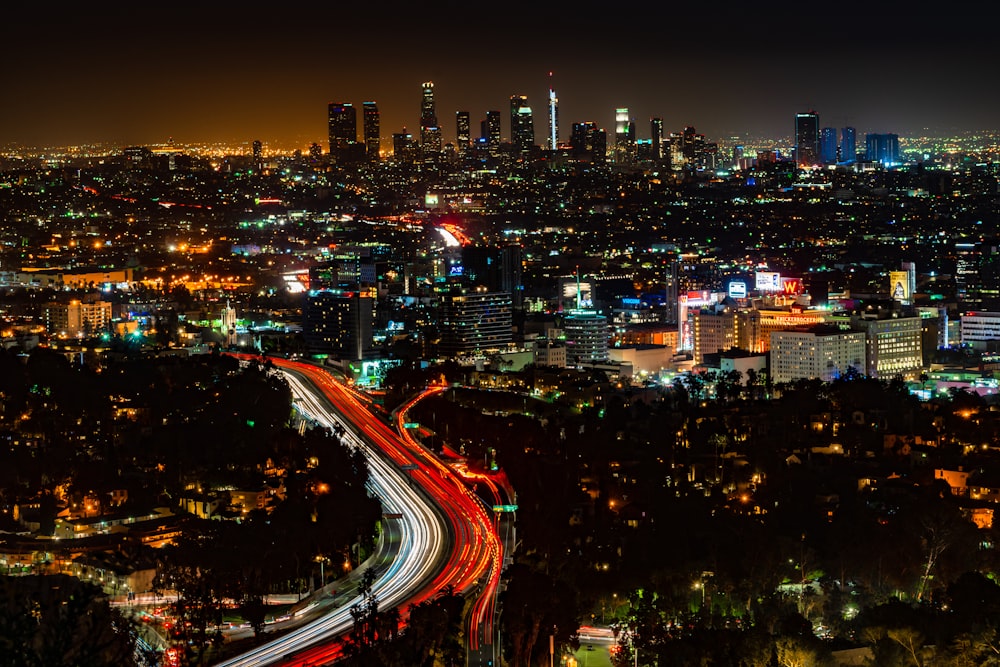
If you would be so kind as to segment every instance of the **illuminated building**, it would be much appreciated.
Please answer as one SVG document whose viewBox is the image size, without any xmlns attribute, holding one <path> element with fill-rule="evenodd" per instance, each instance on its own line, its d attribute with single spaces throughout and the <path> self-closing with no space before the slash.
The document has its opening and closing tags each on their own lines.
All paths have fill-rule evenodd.
<svg viewBox="0 0 1000 667">
<path fill-rule="evenodd" d="M 855 162 L 857 158 L 856 133 L 856 129 L 852 127 L 845 127 L 841 129 L 840 162 L 849 164 Z"/>
<path fill-rule="evenodd" d="M 442 145 L 441 133 L 437 117 L 434 96 L 434 82 L 424 82 L 422 86 L 422 96 L 420 126 L 420 143 L 425 159 L 430 159 L 440 153 Z"/>
<path fill-rule="evenodd" d="M 652 118 L 650 122 L 652 155 L 652 160 L 660 160 L 663 156 L 662 146 L 663 138 L 663 118 Z"/>
<path fill-rule="evenodd" d="M 900 164 L 899 139 L 897 134 L 866 134 L 866 160 L 870 162 L 877 162 L 887 167 Z"/>
<path fill-rule="evenodd" d="M 550 86 L 549 93 L 549 103 L 548 107 L 549 115 L 549 148 L 555 151 L 558 147 L 558 100 L 555 91 Z"/>
<path fill-rule="evenodd" d="M 252 144 L 252 153 L 254 168 L 258 172 L 263 169 L 263 157 L 262 142 L 258 140 L 254 140 Z"/>
<path fill-rule="evenodd" d="M 583 310 L 573 310 L 565 317 L 563 329 L 566 341 L 567 359 L 567 364 L 571 366 L 588 363 L 608 361 L 609 329 L 607 319 L 595 311 Z"/>
<path fill-rule="evenodd" d="M 513 342 L 511 295 L 504 292 L 489 292 L 484 290 L 442 295 L 439 302 L 439 336 L 438 351 L 443 356 L 461 356 L 505 349 Z"/>
<path fill-rule="evenodd" d="M 595 122 L 573 123 L 570 139 L 570 151 L 573 158 L 577 160 L 595 162 L 599 163 L 606 161 L 607 145 L 606 133 L 598 128 Z"/>
<path fill-rule="evenodd" d="M 417 146 L 411 134 L 406 132 L 404 127 L 404 131 L 400 133 L 393 133 L 392 137 L 393 147 L 393 158 L 399 161 L 409 162 L 416 158 Z"/>
<path fill-rule="evenodd" d="M 864 332 L 844 331 L 838 327 L 827 325 L 817 325 L 812 327 L 772 332 L 770 336 L 770 373 L 773 382 L 778 383 L 817 378 L 826 381 L 834 380 L 844 374 L 849 368 L 853 368 L 860 373 L 864 371 L 866 343 Z"/>
<path fill-rule="evenodd" d="M 310 292 L 304 313 L 303 336 L 311 351 L 330 353 L 347 360 L 361 360 L 370 354 L 373 346 L 373 328 L 375 316 L 375 290 L 346 290 L 324 289 Z"/>
<path fill-rule="evenodd" d="M 615 160 L 619 163 L 627 163 L 632 161 L 635 156 L 635 131 L 634 122 L 629 116 L 629 112 L 628 108 L 617 108 L 615 112 Z"/>
<path fill-rule="evenodd" d="M 960 329 L 961 343 L 963 347 L 967 346 L 979 349 L 986 349 L 988 341 L 996 341 L 1000 341 L 1000 312 L 971 311 L 961 316 L 960 323 Z M 994 346 L 999 344 L 994 342 Z"/>
<path fill-rule="evenodd" d="M 729 307 L 717 307 L 690 310 L 690 333 L 694 362 L 699 363 L 704 361 L 706 355 L 725 351 L 738 346 L 739 330 L 740 323 L 737 310 Z"/>
<path fill-rule="evenodd" d="M 1000 240 L 993 238 L 985 238 L 975 242 L 955 243 L 956 268 L 955 273 L 956 294 L 961 309 L 1000 311 Z"/>
<path fill-rule="evenodd" d="M 825 165 L 835 164 L 838 160 L 838 153 L 837 132 L 836 128 L 826 127 L 821 130 L 819 146 L 819 150 L 820 162 Z"/>
<path fill-rule="evenodd" d="M 356 109 L 349 103 L 332 102 L 328 106 L 328 119 L 329 149 L 331 157 L 342 159 L 347 156 L 352 147 L 357 143 L 357 120 Z"/>
<path fill-rule="evenodd" d="M 532 110 L 527 103 L 527 98 L 522 95 L 515 95 L 510 98 L 511 143 L 516 150 L 527 153 L 534 145 L 534 131 Z"/>
<path fill-rule="evenodd" d="M 497 155 L 502 144 L 501 121 L 501 112 L 496 110 L 486 111 L 486 119 L 481 122 L 481 135 L 486 144 L 491 155 Z"/>
<path fill-rule="evenodd" d="M 378 161 L 380 156 L 380 143 L 381 139 L 380 130 L 380 113 L 375 102 L 371 101 L 363 102 L 363 134 L 366 153 L 369 161 Z"/>
<path fill-rule="evenodd" d="M 16 275 L 16 284 L 34 287 L 48 287 L 77 289 L 97 286 L 102 288 L 114 286 L 118 289 L 126 290 L 131 289 L 134 279 L 134 272 L 132 268 L 100 270 L 88 269 L 68 269 L 48 268 L 44 269 L 24 267 Z"/>
<path fill-rule="evenodd" d="M 819 116 L 813 111 L 797 114 L 795 120 L 795 161 L 800 166 L 813 166 L 819 164 Z"/>
<path fill-rule="evenodd" d="M 823 323 L 827 319 L 824 311 L 809 310 L 798 308 L 790 309 L 763 309 L 743 310 L 740 314 L 742 323 L 741 330 L 741 336 L 738 341 L 738 347 L 745 349 L 753 353 L 763 353 L 769 350 L 771 337 L 774 332 Z"/>
<path fill-rule="evenodd" d="M 851 318 L 851 329 L 864 331 L 866 335 L 866 376 L 882 379 L 890 379 L 898 375 L 907 380 L 912 380 L 918 377 L 923 366 L 922 351 L 922 325 L 920 317 L 877 317 L 856 315 Z"/>
<path fill-rule="evenodd" d="M 458 150 L 463 153 L 467 151 L 471 145 L 471 128 L 470 113 L 467 111 L 458 111 L 456 114 L 456 133 Z"/>
<path fill-rule="evenodd" d="M 112 314 L 112 303 L 100 301 L 90 302 L 82 302 L 78 300 L 73 300 L 67 303 L 55 303 L 45 304 L 42 308 L 46 331 L 52 335 L 62 337 L 76 337 L 95 334 L 107 328 L 111 320 Z"/>
</svg>

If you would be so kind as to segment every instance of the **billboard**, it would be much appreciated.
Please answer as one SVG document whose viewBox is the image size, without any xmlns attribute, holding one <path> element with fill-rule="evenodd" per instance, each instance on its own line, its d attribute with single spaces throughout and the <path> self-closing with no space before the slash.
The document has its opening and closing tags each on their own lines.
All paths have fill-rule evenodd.
<svg viewBox="0 0 1000 667">
<path fill-rule="evenodd" d="M 783 291 L 781 276 L 779 272 L 762 272 L 758 271 L 755 275 L 756 276 L 755 289 L 762 292 L 779 292 Z"/>
<path fill-rule="evenodd" d="M 907 301 L 910 299 L 909 288 L 909 275 L 907 271 L 893 271 L 889 273 L 890 283 L 890 295 L 893 300 L 900 301 Z"/>
<path fill-rule="evenodd" d="M 795 296 L 801 294 L 803 290 L 802 280 L 798 278 L 787 278 L 787 277 L 782 280 L 783 293 L 788 296 Z"/>
<path fill-rule="evenodd" d="M 742 299 L 747 297 L 747 283 L 742 280 L 733 280 L 728 283 L 728 297 L 736 299 Z"/>
</svg>

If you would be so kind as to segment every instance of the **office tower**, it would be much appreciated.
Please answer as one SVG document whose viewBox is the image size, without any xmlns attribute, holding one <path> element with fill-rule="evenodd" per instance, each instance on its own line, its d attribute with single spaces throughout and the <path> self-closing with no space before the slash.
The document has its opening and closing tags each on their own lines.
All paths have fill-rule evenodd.
<svg viewBox="0 0 1000 667">
<path fill-rule="evenodd" d="M 439 303 L 439 353 L 445 356 L 457 356 L 503 350 L 513 341 L 511 295 L 505 292 L 463 292 L 441 296 Z"/>
<path fill-rule="evenodd" d="M 308 151 L 309 155 L 311 161 L 316 162 L 320 160 L 322 156 L 322 149 L 319 143 L 314 142 L 310 144 Z"/>
<path fill-rule="evenodd" d="M 841 131 L 840 162 L 850 164 L 855 162 L 857 157 L 856 136 L 856 129 L 852 127 L 844 127 Z"/>
<path fill-rule="evenodd" d="M 851 329 L 866 332 L 866 375 L 873 378 L 889 380 L 898 375 L 905 380 L 916 379 L 923 367 L 922 348 L 922 326 L 920 317 L 879 317 L 874 319 L 868 316 L 853 315 L 851 319 Z"/>
<path fill-rule="evenodd" d="M 836 326 L 822 324 L 812 326 L 772 332 L 770 336 L 770 358 L 771 378 L 774 383 L 792 382 L 799 380 L 819 378 L 824 381 L 832 381 L 845 374 L 850 367 L 864 373 L 865 365 L 866 338 L 864 333 L 859 331 L 844 331 Z"/>
<path fill-rule="evenodd" d="M 393 156 L 396 160 L 403 161 L 411 161 L 416 157 L 417 147 L 412 135 L 404 129 L 402 133 L 395 133 L 392 135 L 393 149 Z"/>
<path fill-rule="evenodd" d="M 806 167 L 818 165 L 819 161 L 819 118 L 815 111 L 797 114 L 795 120 L 795 157 L 797 165 Z"/>
<path fill-rule="evenodd" d="M 900 164 L 900 159 L 898 135 L 894 134 L 866 134 L 866 160 L 870 162 L 878 162 L 887 167 Z"/>
<path fill-rule="evenodd" d="M 567 360 L 568 365 L 575 365 L 604 362 L 608 360 L 609 331 L 607 318 L 594 311 L 580 310 L 575 310 L 565 317 L 563 330 L 566 338 Z"/>
<path fill-rule="evenodd" d="M 441 133 L 436 114 L 434 95 L 434 82 L 424 82 L 422 86 L 422 97 L 420 127 L 420 138 L 421 148 L 426 158 L 439 154 L 441 150 Z"/>
<path fill-rule="evenodd" d="M 626 108 L 617 108 L 615 114 L 615 158 L 617 162 L 622 163 L 631 162 L 635 152 L 635 133 L 634 122 L 629 116 L 629 110 Z"/>
<path fill-rule="evenodd" d="M 363 134 L 366 153 L 369 161 L 378 161 L 380 150 L 380 114 L 376 103 L 372 101 L 363 102 Z"/>
<path fill-rule="evenodd" d="M 261 171 L 263 167 L 262 142 L 258 140 L 254 140 L 252 144 L 252 151 L 254 170 Z"/>
<path fill-rule="evenodd" d="M 329 352 L 349 360 L 359 360 L 370 354 L 374 346 L 375 297 L 374 290 L 367 289 L 361 290 L 322 289 L 310 292 L 304 311 L 303 336 L 309 348 L 319 352 Z"/>
<path fill-rule="evenodd" d="M 335 158 L 344 158 L 353 145 L 357 143 L 357 124 L 356 109 L 349 103 L 341 103 L 333 102 L 328 105 L 328 117 L 329 147 L 330 155 Z"/>
<path fill-rule="evenodd" d="M 606 136 L 603 130 L 599 130 L 595 122 L 573 123 L 570 139 L 570 152 L 572 157 L 577 160 L 596 162 L 604 162 L 606 155 Z"/>
<path fill-rule="evenodd" d="M 467 111 L 458 111 L 456 114 L 456 134 L 458 150 L 462 153 L 467 152 L 471 145 L 471 126 L 470 113 Z"/>
<path fill-rule="evenodd" d="M 481 125 L 481 133 L 484 140 L 491 155 L 497 155 L 502 144 L 501 123 L 501 111 L 491 110 L 486 112 L 486 118 Z"/>
<path fill-rule="evenodd" d="M 534 145 L 534 132 L 532 111 L 525 96 L 515 95 L 510 98 L 511 132 L 511 142 L 514 148 L 522 152 L 528 152 Z"/>
<path fill-rule="evenodd" d="M 662 150 L 663 132 L 663 118 L 651 118 L 651 135 L 652 159 L 657 160 L 662 159 L 663 154 Z"/>
<path fill-rule="evenodd" d="M 514 244 L 502 248 L 500 254 L 500 284 L 501 290 L 510 294 L 513 309 L 520 310 L 523 306 L 524 289 L 523 280 L 523 269 L 524 255 L 523 248 L 519 245 Z"/>
<path fill-rule="evenodd" d="M 835 164 L 837 161 L 838 146 L 837 139 L 837 132 L 836 128 L 827 127 L 821 129 L 820 142 L 820 150 L 819 154 L 821 163 L 825 165 Z"/>
<path fill-rule="evenodd" d="M 550 85 L 549 94 L 549 133 L 548 142 L 550 150 L 556 150 L 558 146 L 558 100 L 554 90 Z"/>
</svg>

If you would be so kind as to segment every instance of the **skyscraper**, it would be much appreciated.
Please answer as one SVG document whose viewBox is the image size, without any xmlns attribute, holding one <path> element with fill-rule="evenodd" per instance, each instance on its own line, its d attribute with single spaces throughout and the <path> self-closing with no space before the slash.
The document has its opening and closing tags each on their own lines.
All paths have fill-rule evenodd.
<svg viewBox="0 0 1000 667">
<path fill-rule="evenodd" d="M 628 108 L 617 108 L 615 112 L 615 158 L 617 162 L 622 163 L 630 162 L 634 156 L 635 146 L 635 135 L 634 122 L 630 119 Z"/>
<path fill-rule="evenodd" d="M 426 158 L 430 156 L 439 154 L 441 150 L 441 133 L 436 114 L 434 95 L 434 82 L 424 82 L 422 86 L 422 97 L 420 127 L 420 135 L 421 147 Z"/>
<path fill-rule="evenodd" d="M 663 124 L 663 118 L 652 118 L 650 123 L 651 127 L 651 135 L 652 157 L 653 160 L 658 160 L 662 159 Z"/>
<path fill-rule="evenodd" d="M 374 101 L 367 101 L 363 103 L 363 134 L 366 151 L 369 161 L 378 161 L 380 156 L 380 114 L 377 106 Z"/>
<path fill-rule="evenodd" d="M 353 145 L 357 143 L 357 124 L 356 109 L 349 103 L 332 102 L 328 106 L 328 118 L 329 150 L 332 157 L 337 158 L 343 158 Z"/>
<path fill-rule="evenodd" d="M 532 110 L 528 105 L 526 96 L 520 95 L 513 95 L 510 99 L 511 131 L 511 142 L 515 149 L 524 152 L 529 151 L 534 145 L 534 131 Z"/>
<path fill-rule="evenodd" d="M 796 163 L 800 166 L 813 166 L 819 164 L 819 118 L 815 111 L 797 114 L 795 120 L 795 145 Z"/>
<path fill-rule="evenodd" d="M 837 140 L 837 132 L 835 128 L 827 127 L 821 129 L 820 142 L 820 162 L 825 165 L 834 164 L 837 162 L 837 152 L 838 147 Z"/>
<path fill-rule="evenodd" d="M 856 136 L 856 129 L 852 127 L 844 127 L 841 131 L 840 163 L 854 163 L 857 157 Z"/>
<path fill-rule="evenodd" d="M 900 164 L 900 159 L 898 135 L 894 134 L 866 134 L 866 159 L 870 162 L 878 162 L 887 167 Z"/>
<path fill-rule="evenodd" d="M 492 155 L 498 154 L 502 142 L 501 123 L 501 112 L 496 110 L 486 111 L 486 118 L 484 122 L 483 137 L 486 141 L 487 147 Z"/>
<path fill-rule="evenodd" d="M 470 113 L 467 111 L 458 111 L 456 114 L 456 133 L 458 149 L 461 152 L 465 152 L 471 147 L 471 126 Z"/>
<path fill-rule="evenodd" d="M 549 114 L 549 133 L 548 142 L 550 150 L 556 150 L 558 146 L 558 100 L 554 90 L 550 85 L 549 94 L 549 104 L 548 108 Z"/>
</svg>

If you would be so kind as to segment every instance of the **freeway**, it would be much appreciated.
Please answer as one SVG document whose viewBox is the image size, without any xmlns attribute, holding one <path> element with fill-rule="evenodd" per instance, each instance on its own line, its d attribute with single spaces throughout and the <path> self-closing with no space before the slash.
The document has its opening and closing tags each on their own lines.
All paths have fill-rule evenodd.
<svg viewBox="0 0 1000 667">
<path fill-rule="evenodd" d="M 402 610 L 402 624 L 406 622 L 406 605 L 423 602 L 446 590 L 474 597 L 475 612 L 469 622 L 475 631 L 474 649 L 480 636 L 488 642 L 493 633 L 489 627 L 502 560 L 502 552 L 491 515 L 467 485 L 439 461 L 414 443 L 402 438 L 368 408 L 365 399 L 332 378 L 325 370 L 306 363 L 271 359 L 288 380 L 300 408 L 321 424 L 341 423 L 355 446 L 363 447 L 369 458 L 373 486 L 386 512 L 401 516 L 399 554 L 385 571 L 380 573 L 372 588 L 382 610 L 395 606 Z M 353 622 L 350 613 L 351 602 L 314 621 L 223 665 L 230 667 L 274 664 L 312 666 L 336 661 L 343 648 L 336 639 L 346 634 Z"/>
</svg>

